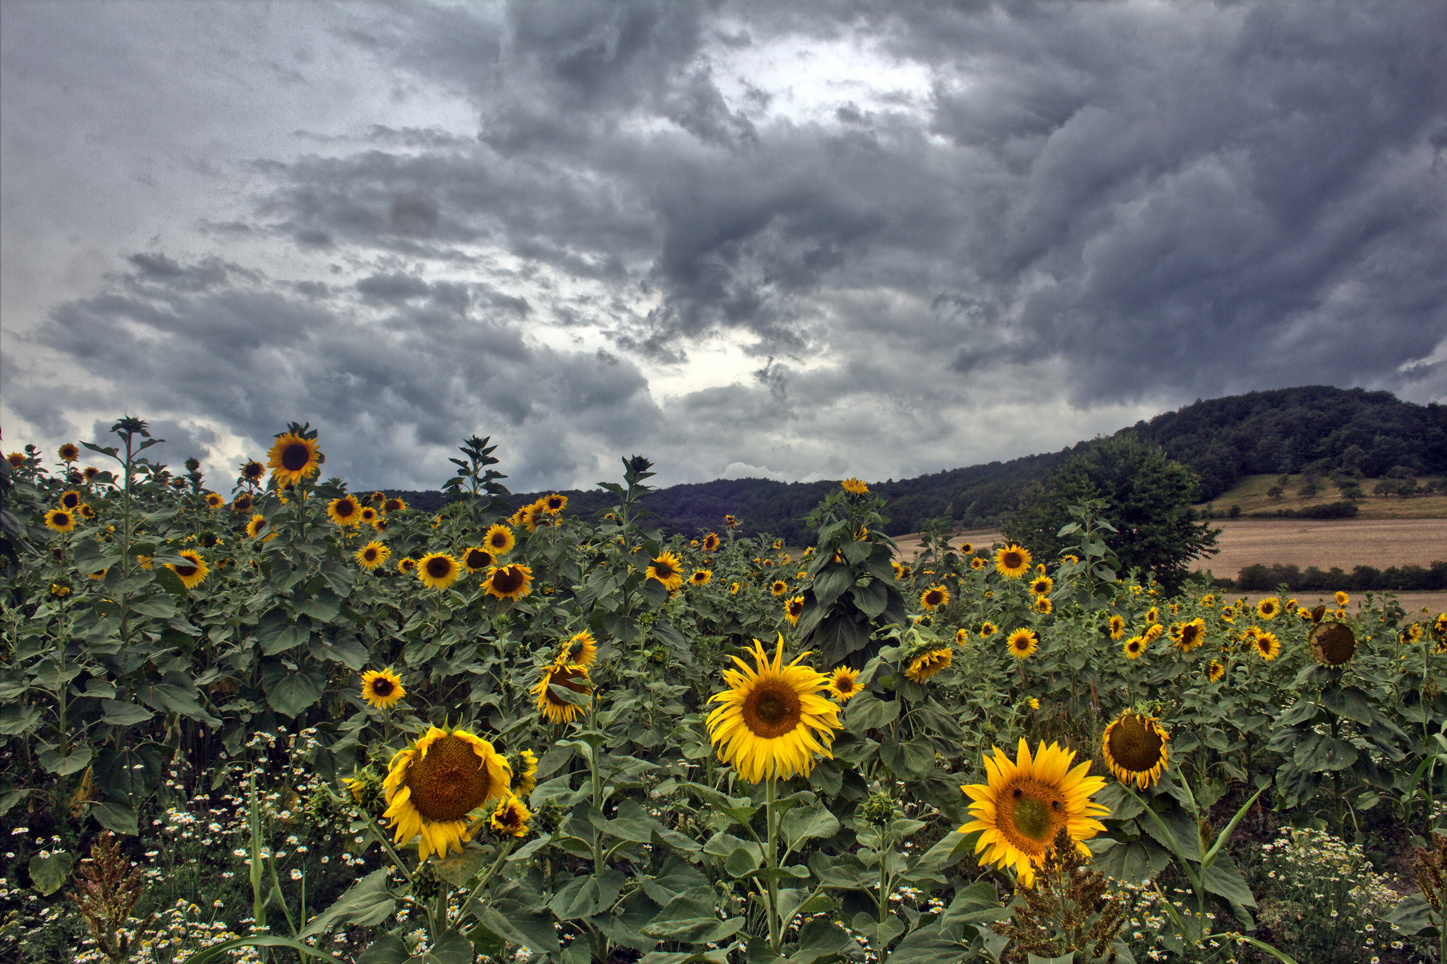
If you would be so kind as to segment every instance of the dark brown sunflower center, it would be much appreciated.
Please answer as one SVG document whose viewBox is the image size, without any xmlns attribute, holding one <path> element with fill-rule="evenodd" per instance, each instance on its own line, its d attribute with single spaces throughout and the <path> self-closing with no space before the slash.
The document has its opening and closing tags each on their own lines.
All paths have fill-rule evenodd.
<svg viewBox="0 0 1447 964">
<path fill-rule="evenodd" d="M 1029 649 L 1032 641 L 1030 636 L 1026 635 L 1022 635 L 1015 638 L 1014 642 L 1014 646 L 1016 650 L 1023 652 Z"/>
<path fill-rule="evenodd" d="M 503 832 L 512 833 L 522 828 L 523 824 L 522 814 L 518 808 L 510 805 L 504 809 L 502 813 L 497 816 L 497 821 Z"/>
<path fill-rule="evenodd" d="M 1321 624 L 1312 631 L 1310 645 L 1313 652 L 1322 663 L 1328 666 L 1339 666 L 1349 661 L 1355 653 L 1356 639 L 1350 628 L 1343 624 L 1334 622 Z"/>
<path fill-rule="evenodd" d="M 943 593 L 937 590 L 929 590 L 925 596 L 925 604 L 932 606 L 939 606 L 943 600 Z"/>
<path fill-rule="evenodd" d="M 401 502 L 394 498 L 392 498 L 385 501 L 383 508 L 383 512 L 393 512 L 401 510 Z"/>
<path fill-rule="evenodd" d="M 654 567 L 658 579 L 662 580 L 666 580 L 673 577 L 676 573 L 675 568 L 668 562 L 664 560 L 654 560 Z"/>
<path fill-rule="evenodd" d="M 742 710 L 743 720 L 751 732 L 762 738 L 773 738 L 795 731 L 802 718 L 802 706 L 799 696 L 792 687 L 781 681 L 775 680 L 758 684 L 745 699 Z"/>
<path fill-rule="evenodd" d="M 567 667 L 557 667 L 550 671 L 548 679 L 549 685 L 544 691 L 545 697 L 550 704 L 562 707 L 570 705 L 551 691 L 553 686 L 560 686 L 578 694 L 587 694 L 590 690 L 585 672 Z"/>
<path fill-rule="evenodd" d="M 57 525 L 64 526 L 69 524 L 71 520 L 71 517 L 69 513 L 62 511 L 58 511 L 55 515 L 55 521 Z"/>
<path fill-rule="evenodd" d="M 336 506 L 335 510 L 337 515 L 344 518 L 349 517 L 357 511 L 356 505 L 348 500 L 343 500 Z"/>
<path fill-rule="evenodd" d="M 378 677 L 372 681 L 372 691 L 374 695 L 379 698 L 385 698 L 391 696 L 395 691 L 395 685 L 391 680 L 385 677 Z"/>
<path fill-rule="evenodd" d="M 505 534 L 501 533 L 495 533 L 489 537 L 489 544 L 492 548 L 500 550 L 507 546 L 507 538 Z"/>
<path fill-rule="evenodd" d="M 72 492 L 67 492 L 62 497 L 62 504 L 68 509 L 74 509 L 79 505 L 80 501 L 78 493 Z"/>
<path fill-rule="evenodd" d="M 1033 856 L 1040 856 L 1048 849 L 1058 830 L 1067 823 L 1068 815 L 1064 799 L 1055 788 L 1034 779 L 1024 778 L 1002 790 L 997 806 L 998 829 L 1013 846 Z"/>
<path fill-rule="evenodd" d="M 497 570 L 492 579 L 492 587 L 497 593 L 507 594 L 519 591 L 525 583 L 525 576 L 521 569 L 514 566 L 508 566 Z"/>
<path fill-rule="evenodd" d="M 559 511 L 563 508 L 564 503 L 561 499 L 555 498 L 550 498 L 547 502 L 547 508 L 552 511 Z"/>
<path fill-rule="evenodd" d="M 790 600 L 788 607 L 788 611 L 790 615 L 798 616 L 801 615 L 804 607 L 804 602 L 800 599 Z"/>
<path fill-rule="evenodd" d="M 841 677 L 835 681 L 835 688 L 837 692 L 844 693 L 851 693 L 854 689 L 854 680 L 849 677 Z"/>
<path fill-rule="evenodd" d="M 1139 638 L 1134 638 L 1127 643 L 1128 650 L 1132 652 L 1138 652 L 1142 648 L 1143 640 Z"/>
<path fill-rule="evenodd" d="M 310 451 L 307 445 L 298 442 L 294 442 L 287 445 L 281 454 L 281 464 L 286 471 L 296 472 L 302 470 L 308 463 L 310 459 Z"/>
<path fill-rule="evenodd" d="M 1006 551 L 1001 558 L 1002 564 L 1009 569 L 1017 569 L 1024 566 L 1024 561 L 1023 557 L 1019 552 L 1013 551 Z"/>
<path fill-rule="evenodd" d="M 250 462 L 245 466 L 243 474 L 245 478 L 253 480 L 258 479 L 263 475 L 264 468 L 260 462 Z"/>
<path fill-rule="evenodd" d="M 198 567 L 193 565 L 178 565 L 174 567 L 177 574 L 185 579 L 193 576 L 198 572 Z"/>
<path fill-rule="evenodd" d="M 1164 743 L 1157 728 L 1139 716 L 1126 716 L 1112 731 L 1108 743 L 1109 752 L 1117 765 L 1130 772 L 1147 773 L 1162 762 Z"/>
<path fill-rule="evenodd" d="M 428 576 L 434 579 L 440 579 L 445 578 L 451 574 L 452 570 L 452 564 L 449 559 L 442 557 L 435 557 L 428 560 L 426 564 L 426 571 Z"/>
<path fill-rule="evenodd" d="M 466 565 L 472 569 L 479 569 L 490 564 L 492 560 L 491 554 L 483 550 L 474 548 L 469 551 L 466 558 Z"/>
<path fill-rule="evenodd" d="M 459 820 L 485 801 L 488 795 L 488 781 L 484 765 L 471 744 L 457 736 L 449 735 L 430 745 L 425 755 L 411 763 L 403 782 L 410 790 L 410 802 L 426 820 L 441 822 Z"/>
<path fill-rule="evenodd" d="M 368 562 L 372 562 L 376 560 L 378 556 L 378 550 L 373 547 L 367 547 L 363 553 L 363 558 Z"/>
</svg>

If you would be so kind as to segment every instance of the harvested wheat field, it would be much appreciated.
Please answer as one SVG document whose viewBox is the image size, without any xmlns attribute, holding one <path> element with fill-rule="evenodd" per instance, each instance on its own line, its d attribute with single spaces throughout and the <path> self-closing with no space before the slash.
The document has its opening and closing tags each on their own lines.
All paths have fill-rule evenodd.
<svg viewBox="0 0 1447 964">
<path fill-rule="evenodd" d="M 1447 519 L 1353 519 L 1345 520 L 1255 519 L 1213 520 L 1212 525 L 1222 530 L 1217 540 L 1220 551 L 1192 568 L 1212 570 L 1216 575 L 1235 577 L 1243 567 L 1257 563 L 1320 567 L 1324 571 L 1336 566 L 1348 572 L 1356 566 L 1365 565 L 1381 569 L 1412 564 L 1425 567 L 1435 560 L 1447 560 Z"/>
</svg>

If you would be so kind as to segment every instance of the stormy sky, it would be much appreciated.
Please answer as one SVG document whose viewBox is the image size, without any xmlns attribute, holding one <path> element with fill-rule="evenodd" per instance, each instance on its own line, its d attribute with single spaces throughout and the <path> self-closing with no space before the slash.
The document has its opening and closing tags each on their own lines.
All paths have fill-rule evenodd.
<svg viewBox="0 0 1447 964">
<path fill-rule="evenodd" d="M 0 446 L 98 440 L 122 413 L 151 419 L 172 462 L 200 456 L 218 489 L 293 420 L 319 428 L 326 469 L 357 487 L 436 488 L 464 437 L 491 436 L 514 491 L 582 487 L 621 477 L 621 455 L 652 457 L 664 484 L 729 477 L 886 479 L 1053 450 L 1202 398 L 1309 383 L 1384 389 L 1424 404 L 1447 396 L 1447 6 L 1434 3 L 647 3 L 2 3 L 0 17 Z"/>
</svg>

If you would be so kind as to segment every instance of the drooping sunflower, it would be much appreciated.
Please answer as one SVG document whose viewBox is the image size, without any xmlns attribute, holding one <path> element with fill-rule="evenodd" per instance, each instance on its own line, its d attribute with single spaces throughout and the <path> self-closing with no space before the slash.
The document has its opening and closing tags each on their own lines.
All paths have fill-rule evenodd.
<svg viewBox="0 0 1447 964">
<path fill-rule="evenodd" d="M 505 759 L 493 749 L 492 744 L 466 731 L 430 727 L 425 735 L 393 756 L 384 785 L 388 806 L 383 816 L 394 826 L 394 841 L 399 847 L 417 836 L 419 859 L 425 861 L 430 854 L 444 855 L 449 849 L 462 852 L 462 844 L 471 838 L 469 814 L 493 799 L 504 799 L 510 792 L 511 773 Z"/>
<path fill-rule="evenodd" d="M 1108 634 L 1112 640 L 1119 640 L 1123 635 L 1126 623 L 1124 618 L 1118 614 L 1114 614 L 1109 618 L 1108 629 Z"/>
<path fill-rule="evenodd" d="M 941 607 L 948 604 L 950 596 L 946 586 L 936 584 L 927 589 L 920 597 L 920 603 L 925 612 L 932 612 Z"/>
<path fill-rule="evenodd" d="M 786 619 L 793 625 L 797 625 L 800 618 L 804 612 L 805 604 L 805 597 L 801 595 L 793 597 L 786 601 L 784 609 Z"/>
<path fill-rule="evenodd" d="M 76 523 L 76 517 L 74 513 L 61 508 L 57 508 L 46 511 L 44 518 L 45 526 L 59 533 L 67 533 L 74 530 Z"/>
<path fill-rule="evenodd" d="M 563 643 L 562 649 L 557 659 L 557 663 L 579 666 L 585 669 L 589 668 L 597 658 L 597 644 L 595 639 L 587 629 L 573 635 Z"/>
<path fill-rule="evenodd" d="M 365 701 L 378 709 L 388 709 L 407 695 L 400 678 L 391 668 L 379 671 L 370 670 L 361 674 L 362 695 Z"/>
<path fill-rule="evenodd" d="M 869 493 L 867 485 L 857 478 L 851 478 L 844 479 L 841 484 L 844 491 L 851 494 L 860 495 L 865 495 Z"/>
<path fill-rule="evenodd" d="M 529 593 L 532 576 L 532 568 L 519 564 L 490 567 L 482 585 L 486 593 L 500 600 L 517 600 Z"/>
<path fill-rule="evenodd" d="M 680 561 L 676 555 L 669 551 L 663 551 L 657 557 L 653 558 L 646 570 L 646 576 L 662 583 L 666 589 L 672 590 L 680 587 L 683 583 L 683 578 Z"/>
<path fill-rule="evenodd" d="M 1182 653 L 1190 652 L 1204 643 L 1206 634 L 1206 626 L 1203 618 L 1198 617 L 1194 620 L 1173 626 L 1171 632 L 1173 645 Z"/>
<path fill-rule="evenodd" d="M 298 484 L 318 472 L 321 460 L 316 440 L 294 433 L 289 432 L 277 436 L 268 453 L 268 464 L 278 484 L 282 486 Z"/>
<path fill-rule="evenodd" d="M 998 632 L 998 627 L 990 621 L 986 621 L 981 624 L 980 635 L 983 638 L 988 638 Z"/>
<path fill-rule="evenodd" d="M 826 688 L 829 696 L 841 704 L 845 703 L 859 692 L 858 681 L 859 671 L 845 665 L 837 668 L 827 678 Z"/>
<path fill-rule="evenodd" d="M 725 515 L 725 523 L 726 527 L 731 529 L 737 527 L 738 523 L 736 517 L 731 514 Z"/>
<path fill-rule="evenodd" d="M 355 557 L 361 567 L 368 571 L 372 571 L 385 563 L 390 554 L 390 548 L 381 542 L 372 539 L 362 549 L 357 552 Z"/>
<path fill-rule="evenodd" d="M 361 506 L 353 495 L 349 494 L 330 501 L 327 508 L 327 513 L 334 523 L 343 527 L 350 527 L 358 525 L 360 521 Z"/>
<path fill-rule="evenodd" d="M 497 556 L 505 556 L 515 547 L 516 539 L 512 529 L 503 523 L 495 523 L 489 527 L 484 537 L 484 545 Z"/>
<path fill-rule="evenodd" d="M 1032 560 L 1030 551 L 1016 544 L 1012 543 L 999 548 L 995 554 L 995 568 L 1003 576 L 1007 578 L 1020 578 L 1030 571 Z"/>
<path fill-rule="evenodd" d="M 711 532 L 704 537 L 702 544 L 704 551 L 712 553 L 718 550 L 721 540 L 717 533 Z"/>
<path fill-rule="evenodd" d="M 907 677 L 917 683 L 923 683 L 949 666 L 952 661 L 952 651 L 947 647 L 939 647 L 924 651 L 913 658 L 909 663 L 905 671 Z"/>
<path fill-rule="evenodd" d="M 458 578 L 462 570 L 460 565 L 454 557 L 447 553 L 433 552 L 425 555 L 417 562 L 417 575 L 424 585 L 437 590 L 445 590 Z"/>
<path fill-rule="evenodd" d="M 538 757 L 532 749 L 524 749 L 518 755 L 518 766 L 512 767 L 515 775 L 514 792 L 520 797 L 526 797 L 532 792 L 536 785 L 536 779 L 538 768 Z"/>
<path fill-rule="evenodd" d="M 1218 682 L 1225 676 L 1225 666 L 1218 660 L 1212 659 L 1208 665 L 1207 672 L 1209 682 L 1214 683 Z"/>
<path fill-rule="evenodd" d="M 490 817 L 489 824 L 492 830 L 498 834 L 520 838 L 527 835 L 531 813 L 524 803 L 516 796 L 510 794 L 499 803 Z"/>
<path fill-rule="evenodd" d="M 84 519 L 88 521 L 94 521 L 98 515 L 95 509 L 89 503 L 81 503 L 76 512 Z"/>
<path fill-rule="evenodd" d="M 399 497 L 390 497 L 383 502 L 382 509 L 383 514 L 391 514 L 405 511 L 408 507 L 406 501 Z"/>
<path fill-rule="evenodd" d="M 1107 726 L 1104 732 L 1102 750 L 1106 765 L 1121 782 L 1143 790 L 1156 785 L 1163 770 L 1167 769 L 1169 735 L 1154 718 L 1137 713 L 1126 712 Z"/>
<path fill-rule="evenodd" d="M 1281 612 L 1281 605 L 1279 600 L 1275 597 L 1269 597 L 1261 599 L 1257 604 L 1256 609 L 1259 616 L 1264 619 L 1273 619 Z"/>
<path fill-rule="evenodd" d="M 248 536 L 254 539 L 260 537 L 264 531 L 268 528 L 268 523 L 264 516 L 258 514 L 254 514 L 248 523 L 245 530 Z"/>
<path fill-rule="evenodd" d="M 963 627 L 957 629 L 954 639 L 955 644 L 963 648 L 969 643 L 969 631 Z"/>
<path fill-rule="evenodd" d="M 182 550 L 177 554 L 187 560 L 187 564 L 166 564 L 166 567 L 176 573 L 187 590 L 193 589 L 206 579 L 209 572 L 209 567 L 199 554 L 193 550 Z"/>
<path fill-rule="evenodd" d="M 829 679 L 807 665 L 800 665 L 807 651 L 786 665 L 782 662 L 784 639 L 780 633 L 772 661 L 756 638 L 750 653 L 756 663 L 752 667 L 737 656 L 731 657 L 738 668 L 722 671 L 726 690 L 709 698 L 720 704 L 707 715 L 706 726 L 721 761 L 730 765 L 745 779 L 755 784 L 771 778 L 788 779 L 796 774 L 809 775 L 817 755 L 830 756 L 834 732 L 840 728 L 837 705 L 821 694 L 828 686 Z"/>
<path fill-rule="evenodd" d="M 1126 641 L 1123 646 L 1123 652 L 1126 657 L 1133 660 L 1139 657 L 1147 646 L 1147 642 L 1144 636 L 1133 636 Z"/>
<path fill-rule="evenodd" d="M 1039 636 L 1034 630 L 1027 628 L 1021 628 L 1012 632 L 1007 639 L 1007 646 L 1012 655 L 1019 659 L 1023 659 L 1032 655 L 1039 649 Z"/>
<path fill-rule="evenodd" d="M 585 706 L 570 702 L 554 691 L 555 686 L 580 696 L 591 697 L 592 686 L 588 671 L 582 665 L 555 663 L 545 669 L 542 679 L 531 690 L 537 709 L 552 723 L 570 723 L 585 712 Z"/>
<path fill-rule="evenodd" d="M 241 473 L 241 478 L 247 482 L 254 484 L 260 482 L 264 475 L 267 467 L 260 462 L 255 460 L 249 460 L 242 464 Z"/>
<path fill-rule="evenodd" d="M 1336 667 L 1344 665 L 1352 659 L 1357 649 L 1357 641 L 1353 632 L 1346 624 L 1334 621 L 1327 621 L 1314 626 L 1308 638 L 1309 648 L 1312 654 L 1323 666 Z"/>
<path fill-rule="evenodd" d="M 701 569 L 695 571 L 689 579 L 690 584 L 697 586 L 700 585 L 705 585 L 712 581 L 712 570 Z"/>
<path fill-rule="evenodd" d="M 1095 818 L 1109 814 L 1108 808 L 1091 800 L 1092 795 L 1105 787 L 1105 777 L 1088 776 L 1089 761 L 1071 768 L 1076 753 L 1055 743 L 1038 747 L 1033 757 L 1025 740 L 1020 738 L 1016 762 L 997 747 L 993 748 L 994 757 L 984 757 L 987 783 L 961 786 L 972 801 L 970 811 L 971 821 L 960 828 L 961 833 L 982 832 L 974 852 L 985 854 L 980 860 L 1002 868 L 1014 866 L 1020 885 L 1033 888 L 1035 865 L 1042 862 L 1062 826 L 1078 845 L 1106 828 Z"/>
<path fill-rule="evenodd" d="M 73 443 L 63 443 L 58 450 L 58 454 L 60 459 L 68 463 L 78 460 L 80 456 L 80 449 Z"/>
<path fill-rule="evenodd" d="M 1050 614 L 1053 608 L 1053 604 L 1048 596 L 1036 596 L 1031 607 L 1035 612 L 1042 614 Z"/>
<path fill-rule="evenodd" d="M 497 561 L 493 553 L 481 547 L 469 547 L 463 551 L 461 562 L 469 573 L 478 573 L 494 565 Z"/>
<path fill-rule="evenodd" d="M 16 451 L 7 454 L 7 460 L 13 469 L 21 469 L 28 463 L 28 457 L 22 452 Z"/>
<path fill-rule="evenodd" d="M 740 583 L 736 582 L 731 582 L 729 590 L 730 595 L 736 595 L 740 592 L 741 587 Z"/>
<path fill-rule="evenodd" d="M 1280 644 L 1276 635 L 1270 632 L 1262 631 L 1256 637 L 1254 641 L 1255 648 L 1259 655 L 1266 661 L 1273 661 L 1280 654 Z"/>
<path fill-rule="evenodd" d="M 250 512 L 254 506 L 254 499 L 251 494 L 244 492 L 237 495 L 231 504 L 231 510 L 238 515 L 245 515 Z"/>
</svg>

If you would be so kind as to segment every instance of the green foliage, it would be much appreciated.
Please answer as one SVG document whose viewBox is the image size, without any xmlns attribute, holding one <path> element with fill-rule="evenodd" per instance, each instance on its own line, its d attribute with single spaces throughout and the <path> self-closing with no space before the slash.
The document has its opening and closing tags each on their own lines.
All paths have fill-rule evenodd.
<svg viewBox="0 0 1447 964">
<path fill-rule="evenodd" d="M 1185 578 L 1190 562 L 1214 551 L 1216 531 L 1196 519 L 1191 506 L 1197 492 L 1196 478 L 1183 466 L 1168 459 L 1161 449 L 1141 442 L 1128 433 L 1100 439 L 1067 461 L 1047 482 L 1025 493 L 1019 510 L 1009 518 L 1004 529 L 1006 537 L 1024 545 L 1041 558 L 1055 559 L 1067 548 L 1059 532 L 1071 523 L 1067 507 L 1100 498 L 1106 505 L 1101 514 L 1114 531 L 1106 541 L 1126 571 L 1137 569 L 1152 576 L 1173 592 Z"/>
</svg>

